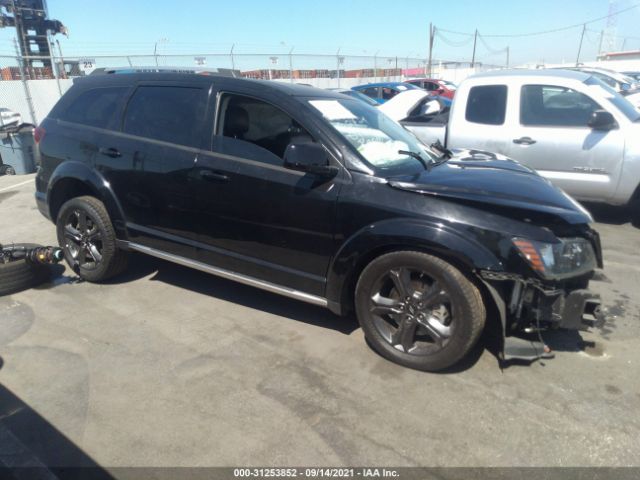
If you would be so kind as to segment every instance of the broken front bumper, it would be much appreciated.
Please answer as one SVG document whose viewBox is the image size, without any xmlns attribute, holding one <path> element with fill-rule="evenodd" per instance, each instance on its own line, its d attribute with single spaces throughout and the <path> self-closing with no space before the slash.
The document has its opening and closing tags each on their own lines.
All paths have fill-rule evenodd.
<svg viewBox="0 0 640 480">
<path fill-rule="evenodd" d="M 536 281 L 524 278 L 517 275 L 484 271 L 480 273 L 482 279 L 497 303 L 501 316 L 505 336 L 528 329 L 537 329 L 562 328 L 572 330 L 581 330 L 592 326 L 593 322 L 592 316 L 600 303 L 599 295 L 587 289 L 589 279 L 585 278 L 568 281 L 554 288 L 546 286 Z"/>
</svg>

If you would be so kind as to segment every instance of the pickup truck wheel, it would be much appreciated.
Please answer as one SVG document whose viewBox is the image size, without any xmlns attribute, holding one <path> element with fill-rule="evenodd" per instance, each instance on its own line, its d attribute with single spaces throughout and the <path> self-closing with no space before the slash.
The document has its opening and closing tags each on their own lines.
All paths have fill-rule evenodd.
<svg viewBox="0 0 640 480">
<path fill-rule="evenodd" d="M 452 366 L 462 359 L 475 345 L 484 327 L 486 314 L 480 292 L 459 270 L 441 259 L 421 252 L 400 251 L 383 255 L 371 262 L 363 271 L 356 286 L 355 300 L 357 317 L 366 337 L 374 349 L 387 359 L 411 368 L 427 371 L 438 371 Z"/>
<path fill-rule="evenodd" d="M 66 261 L 70 266 L 82 279 L 92 282 L 99 282 L 104 281 L 120 273 L 126 268 L 127 262 L 126 252 L 117 249 L 115 231 L 104 204 L 96 198 L 89 196 L 80 196 L 72 199 L 63 204 L 60 209 L 56 224 L 58 241 L 60 246 L 64 251 Z"/>
</svg>

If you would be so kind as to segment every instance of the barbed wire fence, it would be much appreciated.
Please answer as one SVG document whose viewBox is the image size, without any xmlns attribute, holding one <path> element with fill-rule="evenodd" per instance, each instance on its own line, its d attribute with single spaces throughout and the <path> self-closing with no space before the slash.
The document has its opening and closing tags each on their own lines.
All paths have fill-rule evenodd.
<svg viewBox="0 0 640 480">
<path fill-rule="evenodd" d="M 73 83 L 73 79 L 91 74 L 102 69 L 118 68 L 131 69 L 172 67 L 190 69 L 214 69 L 227 70 L 240 77 L 246 78 L 305 84 L 321 88 L 348 88 L 367 83 L 401 81 L 411 78 L 428 76 L 427 60 L 423 58 L 393 56 L 361 55 L 279 53 L 273 54 L 225 53 L 135 54 L 29 57 L 20 56 L 16 48 L 16 55 L 0 55 L 0 106 L 21 114 L 23 122 L 36 124 L 42 120 L 57 101 Z M 468 62 L 433 61 L 431 76 L 457 82 L 474 72 L 503 67 L 478 63 L 472 69 Z"/>
</svg>

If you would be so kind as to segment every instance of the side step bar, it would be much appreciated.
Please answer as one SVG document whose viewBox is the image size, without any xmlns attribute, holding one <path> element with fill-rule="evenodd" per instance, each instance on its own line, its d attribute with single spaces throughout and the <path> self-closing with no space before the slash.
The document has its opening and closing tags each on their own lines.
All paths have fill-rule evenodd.
<svg viewBox="0 0 640 480">
<path fill-rule="evenodd" d="M 254 278 L 249 276 L 216 267 L 194 260 L 179 256 L 149 247 L 135 243 L 129 242 L 127 245 L 129 249 L 184 266 L 192 268 L 230 280 L 302 301 L 319 306 L 328 307 L 328 302 L 326 298 L 313 295 L 290 288 Z"/>
</svg>

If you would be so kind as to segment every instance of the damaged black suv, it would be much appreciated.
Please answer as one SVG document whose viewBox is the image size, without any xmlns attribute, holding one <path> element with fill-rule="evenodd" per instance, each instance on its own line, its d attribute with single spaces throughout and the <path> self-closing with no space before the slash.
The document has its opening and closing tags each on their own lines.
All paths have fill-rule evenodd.
<svg viewBox="0 0 640 480">
<path fill-rule="evenodd" d="M 187 72 L 109 70 L 77 80 L 36 131 L 39 164 L 36 199 L 40 211 L 56 224 L 59 242 L 71 267 L 85 280 L 99 283 L 125 270 L 128 251 L 140 252 L 324 307 L 342 316 L 354 310 L 369 343 L 383 356 L 406 367 L 434 371 L 454 365 L 473 348 L 489 319 L 498 323 L 505 339 L 528 328 L 580 328 L 584 309 L 593 299 L 587 287 L 595 268 L 602 265 L 599 237 L 590 227 L 591 217 L 578 203 L 530 169 L 508 159 L 483 152 L 433 150 L 376 109 L 354 98 L 309 87 Z"/>
</svg>

